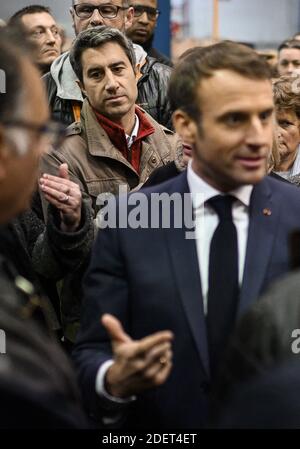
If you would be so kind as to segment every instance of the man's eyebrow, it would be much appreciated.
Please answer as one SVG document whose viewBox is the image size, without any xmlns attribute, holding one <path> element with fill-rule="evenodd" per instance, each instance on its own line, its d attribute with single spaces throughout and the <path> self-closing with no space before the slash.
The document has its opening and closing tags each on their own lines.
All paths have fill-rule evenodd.
<svg viewBox="0 0 300 449">
<path fill-rule="evenodd" d="M 109 65 L 110 69 L 111 68 L 121 65 L 126 65 L 125 61 L 124 60 L 120 60 L 120 61 L 115 62 Z"/>
</svg>

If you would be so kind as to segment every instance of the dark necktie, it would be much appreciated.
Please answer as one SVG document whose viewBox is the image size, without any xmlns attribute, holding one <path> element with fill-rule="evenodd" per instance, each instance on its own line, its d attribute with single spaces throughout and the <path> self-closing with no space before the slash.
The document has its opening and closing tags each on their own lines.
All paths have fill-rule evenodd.
<svg viewBox="0 0 300 449">
<path fill-rule="evenodd" d="M 207 326 L 209 350 L 212 375 L 213 377 L 215 374 L 227 343 L 228 338 L 234 327 L 236 315 L 239 292 L 238 269 L 238 252 L 237 231 L 232 219 L 232 203 L 237 200 L 233 197 L 228 195 L 226 196 L 217 196 L 209 200 L 208 203 L 216 212 L 219 218 L 219 223 L 212 238 L 210 248 L 209 271 L 208 307 L 207 318 Z"/>
</svg>

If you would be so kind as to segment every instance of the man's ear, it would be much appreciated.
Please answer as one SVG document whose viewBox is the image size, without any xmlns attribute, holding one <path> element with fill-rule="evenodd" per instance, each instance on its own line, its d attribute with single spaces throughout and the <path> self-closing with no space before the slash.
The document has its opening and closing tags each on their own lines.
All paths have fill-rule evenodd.
<svg viewBox="0 0 300 449">
<path fill-rule="evenodd" d="M 125 14 L 125 31 L 132 26 L 133 22 L 134 14 L 134 9 L 133 7 L 129 7 Z"/>
<path fill-rule="evenodd" d="M 173 113 L 173 124 L 176 131 L 184 142 L 191 145 L 195 144 L 197 133 L 197 125 L 195 121 L 191 119 L 191 117 L 185 112 L 179 109 Z"/>
<path fill-rule="evenodd" d="M 75 13 L 73 7 L 70 7 L 69 10 L 70 14 L 72 18 L 72 27 L 75 31 Z"/>
<path fill-rule="evenodd" d="M 79 87 L 84 95 L 87 97 L 86 91 L 85 90 L 84 85 L 80 80 L 76 80 L 76 82 Z"/>
</svg>

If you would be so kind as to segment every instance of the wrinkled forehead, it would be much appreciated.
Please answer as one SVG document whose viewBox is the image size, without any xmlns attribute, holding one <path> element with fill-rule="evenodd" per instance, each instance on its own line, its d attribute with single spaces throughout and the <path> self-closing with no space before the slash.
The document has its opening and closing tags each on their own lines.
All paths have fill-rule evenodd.
<svg viewBox="0 0 300 449">
<path fill-rule="evenodd" d="M 135 5 L 150 7 L 157 8 L 158 6 L 158 1 L 156 0 L 130 0 L 129 3 L 132 6 L 137 6 Z"/>
<path fill-rule="evenodd" d="M 73 5 L 84 4 L 88 4 L 96 6 L 104 5 L 110 5 L 123 6 L 123 1 L 121 0 L 73 0 Z"/>
<path fill-rule="evenodd" d="M 279 59 L 286 59 L 291 60 L 296 59 L 300 59 L 300 48 L 283 48 L 279 53 Z"/>
<path fill-rule="evenodd" d="M 56 22 L 52 15 L 46 12 L 38 12 L 40 13 L 26 14 L 22 17 L 22 21 L 25 26 L 25 27 L 29 28 L 42 27 L 50 27 L 56 25 Z"/>
</svg>

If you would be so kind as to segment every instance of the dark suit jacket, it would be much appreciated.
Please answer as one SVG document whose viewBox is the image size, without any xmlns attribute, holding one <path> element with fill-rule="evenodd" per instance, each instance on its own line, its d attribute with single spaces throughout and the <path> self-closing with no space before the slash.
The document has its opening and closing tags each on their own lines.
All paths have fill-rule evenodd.
<svg viewBox="0 0 300 449">
<path fill-rule="evenodd" d="M 175 336 L 173 347 L 174 355 L 174 366 L 170 377 L 163 386 L 144 393 L 129 407 L 124 427 L 199 428 L 204 424 L 207 412 L 210 377 L 206 330 L 197 254 L 195 241 L 185 239 L 185 229 L 169 229 L 108 229 L 99 231 L 89 271 L 85 280 L 85 299 L 82 311 L 82 325 L 74 355 L 78 370 L 80 382 L 88 408 L 95 414 L 100 402 L 95 392 L 95 379 L 99 366 L 111 357 L 110 341 L 100 322 L 101 315 L 107 311 L 120 319 L 125 329 L 132 338 L 139 339 L 161 330 L 172 330 Z M 242 314 L 271 282 L 289 270 L 289 233 L 300 226 L 300 201 L 299 190 L 293 186 L 266 177 L 262 182 L 255 186 L 251 199 L 249 233 L 243 283 L 241 291 L 238 315 Z M 144 192 L 148 197 L 152 192 L 160 193 L 189 192 L 186 172 L 171 180 Z M 119 201 L 119 208 L 124 207 L 125 197 Z"/>
</svg>

